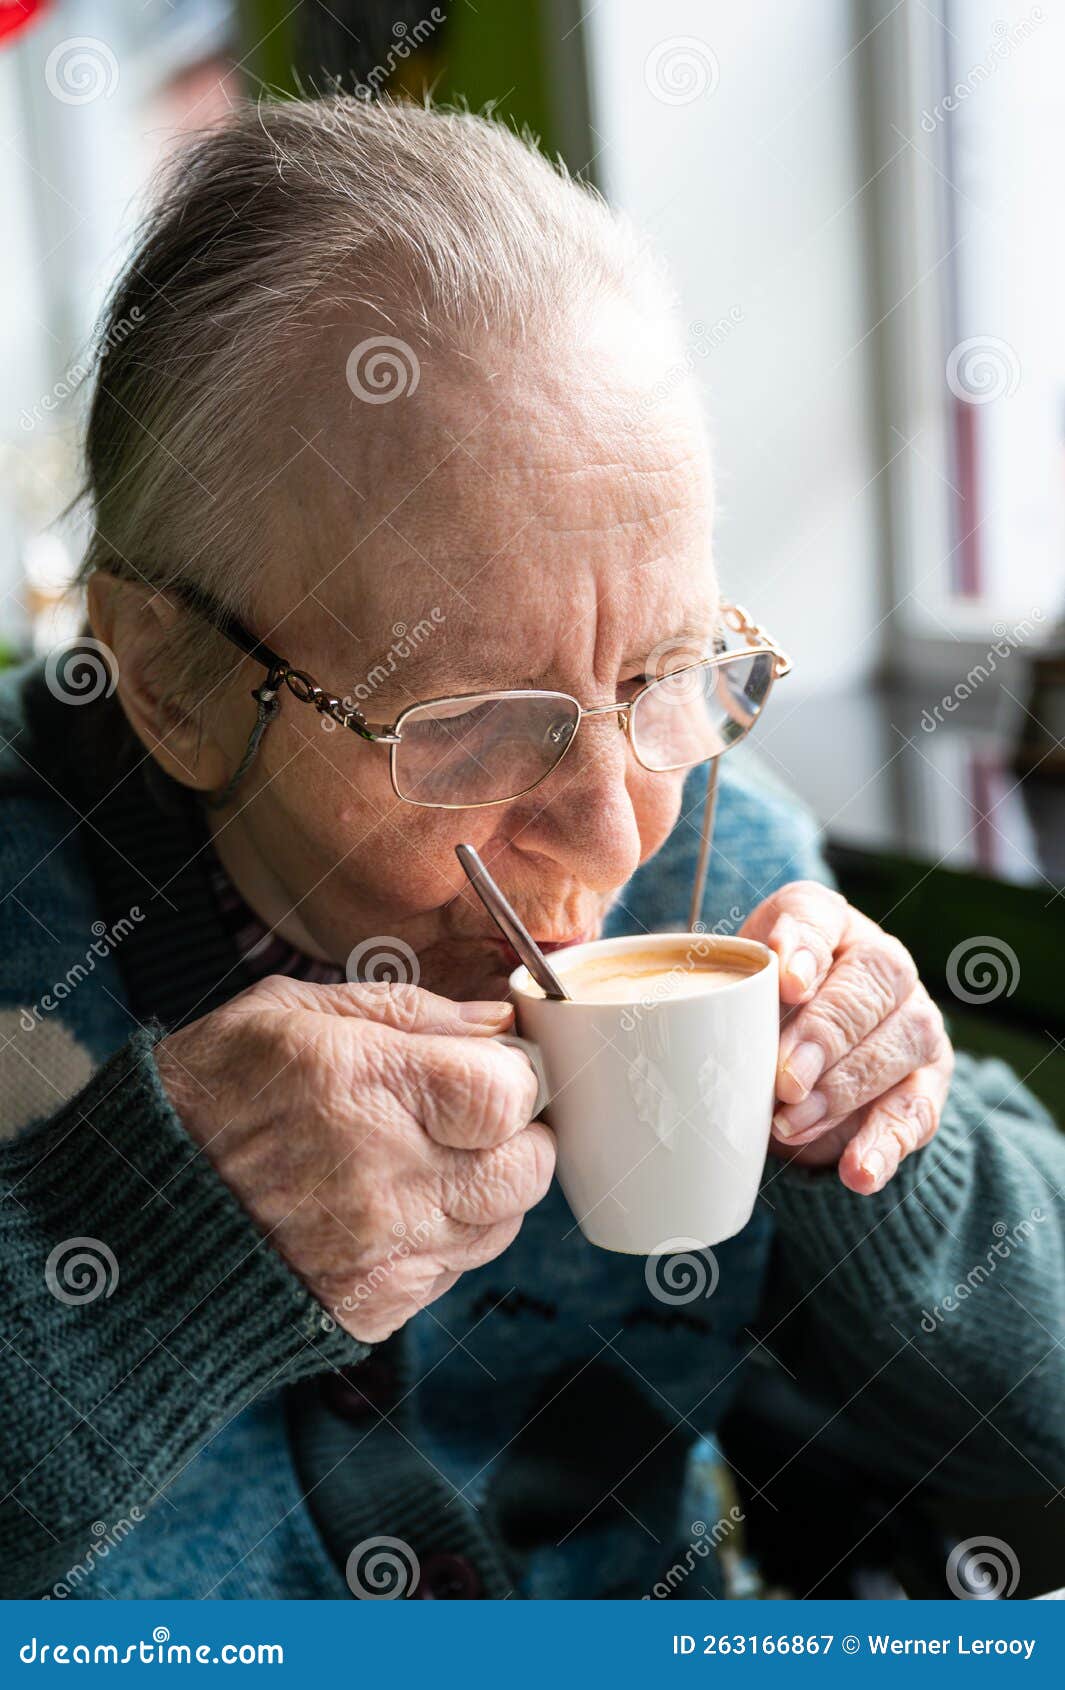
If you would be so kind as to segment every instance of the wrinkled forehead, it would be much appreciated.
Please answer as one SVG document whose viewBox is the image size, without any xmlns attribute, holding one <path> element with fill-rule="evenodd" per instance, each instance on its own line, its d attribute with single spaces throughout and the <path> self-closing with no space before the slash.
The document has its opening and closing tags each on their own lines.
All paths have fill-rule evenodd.
<svg viewBox="0 0 1065 1690">
<path fill-rule="evenodd" d="M 348 389 L 318 412 L 318 424 L 286 476 L 285 505 L 303 528 L 298 584 L 340 622 L 379 641 L 386 628 L 435 616 L 437 652 L 457 640 L 471 650 L 557 633 L 560 616 L 623 626 L 646 620 L 649 633 L 672 608 L 680 619 L 697 617 L 716 596 L 711 559 L 712 481 L 705 432 L 690 384 L 634 381 L 622 360 L 615 368 L 572 352 L 563 358 L 435 361 L 422 357 L 415 388 L 373 406 Z"/>
</svg>

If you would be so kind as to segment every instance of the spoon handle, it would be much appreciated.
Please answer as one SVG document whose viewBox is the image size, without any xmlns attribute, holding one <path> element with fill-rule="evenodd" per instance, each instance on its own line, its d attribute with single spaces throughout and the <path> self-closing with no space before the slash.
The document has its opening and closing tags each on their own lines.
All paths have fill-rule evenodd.
<svg viewBox="0 0 1065 1690">
<path fill-rule="evenodd" d="M 554 1000 L 568 1000 L 569 996 L 559 979 L 482 862 L 476 850 L 467 843 L 455 846 L 457 857 L 471 884 L 498 928 L 547 997 Z"/>
</svg>

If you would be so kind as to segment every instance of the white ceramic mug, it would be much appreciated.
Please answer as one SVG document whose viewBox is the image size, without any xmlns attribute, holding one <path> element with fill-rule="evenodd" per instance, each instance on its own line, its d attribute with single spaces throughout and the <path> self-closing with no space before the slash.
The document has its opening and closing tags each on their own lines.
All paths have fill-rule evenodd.
<svg viewBox="0 0 1065 1690">
<path fill-rule="evenodd" d="M 506 1038 L 526 1050 L 541 1082 L 535 1113 L 542 1113 L 558 1137 L 557 1178 L 583 1234 L 595 1245 L 617 1251 L 655 1256 L 718 1243 L 740 1231 L 752 1214 L 766 1154 L 773 1112 L 779 1029 L 777 955 L 757 941 L 673 933 L 596 940 L 552 955 L 551 964 L 564 983 L 568 970 L 594 957 L 663 951 L 663 969 L 670 969 L 687 939 L 694 966 L 732 955 L 758 964 L 755 970 L 707 993 L 655 998 L 654 982 L 634 983 L 632 1002 L 601 1004 L 544 999 L 522 966 L 509 977 L 521 1038 Z"/>
</svg>

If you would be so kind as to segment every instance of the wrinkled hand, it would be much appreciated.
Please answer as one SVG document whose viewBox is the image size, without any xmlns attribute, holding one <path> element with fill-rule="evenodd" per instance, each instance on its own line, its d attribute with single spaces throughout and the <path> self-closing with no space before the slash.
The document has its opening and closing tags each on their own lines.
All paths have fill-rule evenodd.
<svg viewBox="0 0 1065 1690">
<path fill-rule="evenodd" d="M 751 913 L 741 935 L 762 941 L 779 954 L 782 1022 L 772 1149 L 777 1154 L 811 1167 L 837 1163 L 843 1184 L 861 1195 L 879 1190 L 893 1177 L 901 1161 L 935 1135 L 955 1062 L 940 1012 L 918 979 L 915 963 L 903 946 L 834 892 L 814 882 L 799 881 L 780 888 Z"/>
<path fill-rule="evenodd" d="M 538 1087 L 527 1057 L 490 1037 L 509 1028 L 514 1012 L 506 1002 L 457 1004 L 412 985 L 317 985 L 271 976 L 155 1046 L 158 1071 L 182 1123 L 265 1235 L 335 1319 L 359 1340 L 380 1342 L 448 1289 L 462 1273 L 491 1261 L 515 1239 L 527 1210 L 543 1198 L 552 1177 L 556 1142 L 546 1126 L 530 1119 Z"/>
</svg>

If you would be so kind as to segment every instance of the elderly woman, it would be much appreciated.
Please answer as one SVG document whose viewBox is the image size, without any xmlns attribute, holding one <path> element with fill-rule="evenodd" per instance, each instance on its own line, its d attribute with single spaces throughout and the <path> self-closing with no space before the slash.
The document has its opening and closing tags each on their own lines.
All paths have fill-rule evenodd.
<svg viewBox="0 0 1065 1690">
<path fill-rule="evenodd" d="M 677 1589 L 677 1559 L 720 1512 L 712 1436 L 740 1384 L 755 1332 L 891 1479 L 969 1493 L 1030 1491 L 1065 1481 L 1060 1321 L 1065 1291 L 1058 1199 L 1065 1163 L 1056 1130 L 1002 1065 L 954 1064 L 942 1022 L 902 947 L 828 888 L 810 822 L 740 751 L 725 760 L 706 924 L 761 938 L 779 954 L 783 1020 L 774 1144 L 755 1218 L 716 1251 L 716 1294 L 677 1305 L 649 1289 L 644 1261 L 587 1244 L 553 1181 L 554 1145 L 525 1056 L 490 1037 L 510 1026 L 509 953 L 465 882 L 453 847 L 474 843 L 541 944 L 685 927 L 705 771 L 647 767 L 620 711 L 579 718 L 571 705 L 631 704 L 651 681 L 721 653 L 724 612 L 711 559 L 712 481 L 707 445 L 663 274 L 628 226 L 502 128 L 467 115 L 333 100 L 246 109 L 177 160 L 109 307 L 87 442 L 93 527 L 85 565 L 96 680 L 60 658 L 15 674 L 2 691 L 4 1370 L 3 1574 L 9 1593 L 137 1597 L 616 1596 L 720 1594 L 717 1562 L 702 1555 Z M 943 1299 L 989 1252 L 1003 1224 L 1028 1228 L 958 1314 Z"/>
</svg>

